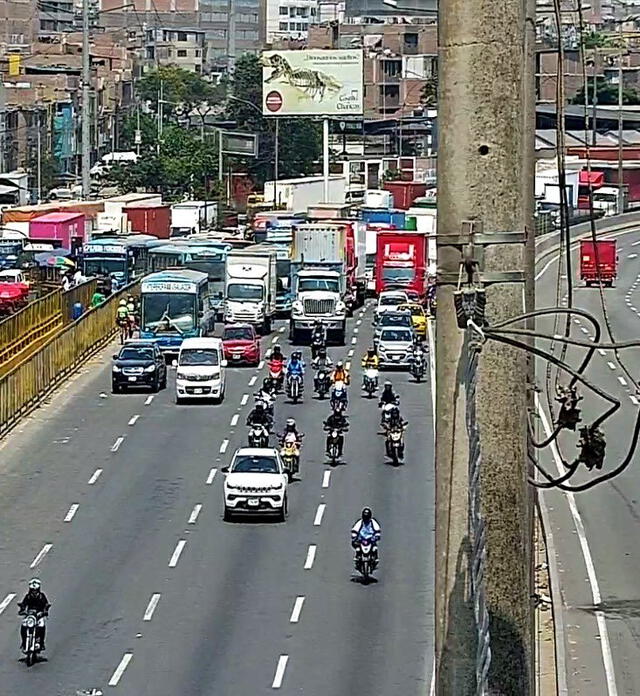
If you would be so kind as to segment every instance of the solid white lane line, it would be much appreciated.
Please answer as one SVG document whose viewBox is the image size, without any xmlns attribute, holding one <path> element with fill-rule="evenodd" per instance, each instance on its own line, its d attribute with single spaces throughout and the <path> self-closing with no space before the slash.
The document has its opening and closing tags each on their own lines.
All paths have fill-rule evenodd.
<svg viewBox="0 0 640 696">
<path fill-rule="evenodd" d="M 313 522 L 314 526 L 320 526 L 322 522 L 323 516 L 327 505 L 322 503 L 318 505 L 315 517 Z"/>
<path fill-rule="evenodd" d="M 357 342 L 357 338 L 356 336 L 352 337 L 351 342 L 351 343 L 355 345 Z"/>
<path fill-rule="evenodd" d="M 603 349 L 598 349 L 599 354 L 602 356 L 606 356 L 606 351 Z"/>
<path fill-rule="evenodd" d="M 53 544 L 49 543 L 43 546 L 43 547 L 31 563 L 30 568 L 32 569 L 38 566 L 47 554 L 52 548 Z"/>
<path fill-rule="evenodd" d="M 295 601 L 293 609 L 290 618 L 290 623 L 298 623 L 301 613 L 303 605 L 305 601 L 305 596 L 298 596 Z"/>
<path fill-rule="evenodd" d="M 281 688 L 284 677 L 287 664 L 289 659 L 289 655 L 280 655 L 277 666 L 272 685 L 272 689 L 277 689 Z"/>
<path fill-rule="evenodd" d="M 14 593 L 9 593 L 0 603 L 0 615 L 2 614 L 16 596 L 16 594 Z"/>
<path fill-rule="evenodd" d="M 239 418 L 239 414 L 235 414 L 232 418 L 230 424 L 231 427 L 235 427 L 237 425 Z"/>
<path fill-rule="evenodd" d="M 304 566 L 304 569 L 311 569 L 313 566 L 315 558 L 317 547 L 316 545 L 310 545 L 307 554 Z"/>
<path fill-rule="evenodd" d="M 93 474 L 89 480 L 88 483 L 89 485 L 93 485 L 98 479 L 102 473 L 102 469 L 98 468 Z"/>
<path fill-rule="evenodd" d="M 555 263 L 558 259 L 560 257 L 554 257 L 548 262 L 535 277 L 535 281 L 536 281 L 543 276 L 550 266 Z"/>
<path fill-rule="evenodd" d="M 616 368 L 615 364 L 610 361 L 606 363 L 611 370 L 615 370 Z"/>
<path fill-rule="evenodd" d="M 244 394 L 241 400 L 241 406 L 245 406 L 247 403 L 249 399 L 249 395 L 248 394 Z"/>
<path fill-rule="evenodd" d="M 262 370 L 264 366 L 264 360 L 260 360 L 260 361 L 257 368 L 258 370 Z"/>
<path fill-rule="evenodd" d="M 188 524 L 195 524 L 203 506 L 202 504 L 196 504 L 194 507 L 188 520 Z"/>
<path fill-rule="evenodd" d="M 123 674 L 130 662 L 133 656 L 133 653 L 125 653 L 121 661 L 112 676 L 107 685 L 113 687 L 117 686 Z"/>
<path fill-rule="evenodd" d="M 355 349 L 350 349 L 348 352 L 348 356 L 349 358 L 353 357 L 355 351 L 353 350 Z"/>
<path fill-rule="evenodd" d="M 596 607 L 601 604 L 602 599 L 593 559 L 581 516 L 577 507 L 575 496 L 572 492 L 564 492 L 573 520 L 575 529 L 577 533 L 591 589 L 593 603 Z M 608 696 L 617 696 L 617 688 L 608 630 L 604 613 L 600 610 L 596 610 L 595 614 L 598 628 L 600 645 L 606 679 Z M 541 419 L 541 423 L 548 437 L 552 436 L 552 431 L 544 409 L 541 405 L 539 397 L 537 393 L 534 396 L 536 407 Z M 556 444 L 552 442 L 551 449 L 558 473 L 560 477 L 566 471 L 558 452 Z"/>
<path fill-rule="evenodd" d="M 173 568 L 177 566 L 180 556 L 186 544 L 186 540 L 179 540 L 169 562 L 169 567 Z"/>
<path fill-rule="evenodd" d="M 111 452 L 115 453 L 116 452 L 117 452 L 121 445 L 124 439 L 124 437 L 118 437 L 115 442 L 111 448 Z"/>
<path fill-rule="evenodd" d="M 211 468 L 210 471 L 206 480 L 206 485 L 210 485 L 212 484 L 214 479 L 217 472 L 217 468 Z"/>
<path fill-rule="evenodd" d="M 639 403 L 638 399 L 633 395 L 628 396 L 634 405 L 639 405 L 640 401 Z"/>
<path fill-rule="evenodd" d="M 135 415 L 128 421 L 128 425 L 130 426 L 134 426 L 137 421 L 140 417 L 140 415 Z"/>
<path fill-rule="evenodd" d="M 252 376 L 248 383 L 249 388 L 250 387 L 254 386 L 257 380 L 257 376 L 255 375 L 253 376 Z"/>
<path fill-rule="evenodd" d="M 619 376 L 618 375 L 618 380 L 621 385 L 626 387 L 627 386 L 627 382 L 626 381 L 623 377 Z"/>
<path fill-rule="evenodd" d="M 66 522 L 71 522 L 77 511 L 79 507 L 79 504 L 72 504 L 69 509 L 63 521 Z"/>
<path fill-rule="evenodd" d="M 225 439 L 221 444 L 219 451 L 219 453 L 224 454 L 229 444 L 229 440 L 227 439 Z"/>
<path fill-rule="evenodd" d="M 154 398 L 154 395 L 149 395 L 151 396 L 148 396 L 144 403 L 144 405 L 150 405 L 152 402 Z"/>
<path fill-rule="evenodd" d="M 330 484 L 331 472 L 330 470 L 326 470 L 324 473 L 323 477 L 322 488 L 328 488 Z"/>
<path fill-rule="evenodd" d="M 143 621 L 149 621 L 152 619 L 153 615 L 161 597 L 161 593 L 154 593 L 151 597 L 143 616 Z"/>
</svg>

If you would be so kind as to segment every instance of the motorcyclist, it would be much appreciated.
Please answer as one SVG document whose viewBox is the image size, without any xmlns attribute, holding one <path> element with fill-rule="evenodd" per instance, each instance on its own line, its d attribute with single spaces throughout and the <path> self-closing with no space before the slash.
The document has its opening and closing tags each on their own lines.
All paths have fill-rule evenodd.
<svg viewBox="0 0 640 696">
<path fill-rule="evenodd" d="M 283 354 L 279 345 L 275 345 L 271 351 L 269 358 L 270 361 L 273 361 L 285 363 L 286 362 L 286 358 Z"/>
<path fill-rule="evenodd" d="M 404 420 L 400 413 L 399 407 L 394 403 L 389 410 L 388 415 L 388 419 L 386 423 L 386 427 L 388 430 L 396 428 L 400 428 L 404 429 L 408 424 L 408 422 Z"/>
<path fill-rule="evenodd" d="M 271 416 L 268 413 L 263 402 L 258 401 L 248 416 L 245 424 L 248 426 L 262 425 L 268 432 L 271 428 L 272 424 Z"/>
<path fill-rule="evenodd" d="M 296 375 L 301 377 L 300 384 L 301 392 L 303 388 L 303 380 L 305 372 L 304 368 L 304 364 L 301 359 L 300 353 L 296 351 L 292 355 L 290 359 L 287 363 L 286 372 L 287 380 Z"/>
<path fill-rule="evenodd" d="M 426 352 L 424 347 L 421 341 L 417 337 L 412 347 L 410 358 L 411 361 L 426 360 Z"/>
<path fill-rule="evenodd" d="M 116 312 L 116 319 L 119 326 L 125 325 L 129 319 L 129 311 L 126 300 L 123 297 L 119 302 Z"/>
<path fill-rule="evenodd" d="M 336 382 L 342 382 L 346 385 L 348 385 L 350 380 L 349 372 L 345 367 L 343 361 L 338 361 L 332 374 L 332 381 L 335 385 Z"/>
<path fill-rule="evenodd" d="M 259 394 L 263 394 L 267 396 L 272 399 L 275 397 L 276 391 L 276 386 L 272 377 L 267 376 L 263 380 L 261 388 Z"/>
<path fill-rule="evenodd" d="M 19 611 L 19 615 L 24 615 L 30 611 L 35 612 L 44 616 L 48 616 L 48 612 L 51 605 L 46 596 L 41 589 L 41 581 L 34 577 L 29 582 L 28 591 L 23 600 L 18 603 Z M 37 641 L 39 642 L 41 651 L 45 651 L 45 640 L 46 626 L 38 626 L 36 630 L 37 632 Z M 25 626 L 21 626 L 21 649 L 24 651 L 26 647 L 27 630 Z"/>
<path fill-rule="evenodd" d="M 330 369 L 333 367 L 333 363 L 331 359 L 328 355 L 325 347 L 321 347 L 317 355 L 312 361 L 312 367 L 315 369 Z"/>
<path fill-rule="evenodd" d="M 362 367 L 365 369 L 373 369 L 377 370 L 379 367 L 379 359 L 377 355 L 376 351 L 374 347 L 369 347 L 366 354 L 362 357 Z"/>
<path fill-rule="evenodd" d="M 300 445 L 302 440 L 303 434 L 298 431 L 296 423 L 293 418 L 289 418 L 286 422 L 284 431 L 281 437 L 281 442 L 283 445 L 288 435 L 293 434 L 295 437 L 298 448 Z"/>
<path fill-rule="evenodd" d="M 331 434 L 331 430 L 336 430 L 338 434 L 337 438 L 338 448 L 338 455 L 342 457 L 344 445 L 344 437 L 343 433 L 349 429 L 349 424 L 347 419 L 342 412 L 333 411 L 324 422 L 324 429 L 328 432 L 326 440 L 325 450 L 327 455 L 329 454 L 329 449 Z"/>
<path fill-rule="evenodd" d="M 382 407 L 388 404 L 398 404 L 398 397 L 393 390 L 393 386 L 391 382 L 387 380 L 384 384 L 383 390 L 380 396 L 379 407 Z"/>
<path fill-rule="evenodd" d="M 311 336 L 311 340 L 312 352 L 316 353 L 315 352 L 326 345 L 326 330 L 323 323 L 319 320 L 316 320 L 313 327 Z"/>
<path fill-rule="evenodd" d="M 361 541 L 366 540 L 371 541 L 372 545 L 372 555 L 376 565 L 378 561 L 378 552 L 377 545 L 381 537 L 381 527 L 377 520 L 372 516 L 372 512 L 370 508 L 366 507 L 362 511 L 361 518 L 356 521 L 351 531 L 351 540 L 352 546 L 356 551 L 356 557 Z"/>
</svg>

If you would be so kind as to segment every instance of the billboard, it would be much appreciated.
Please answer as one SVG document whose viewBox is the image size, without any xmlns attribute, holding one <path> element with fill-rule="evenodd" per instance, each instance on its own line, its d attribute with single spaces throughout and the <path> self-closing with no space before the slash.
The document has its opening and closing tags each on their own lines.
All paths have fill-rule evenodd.
<svg viewBox="0 0 640 696">
<path fill-rule="evenodd" d="M 261 54 L 261 63 L 263 67 L 263 114 L 267 116 L 334 116 L 345 117 L 363 115 L 363 50 L 298 50 L 266 51 Z"/>
</svg>

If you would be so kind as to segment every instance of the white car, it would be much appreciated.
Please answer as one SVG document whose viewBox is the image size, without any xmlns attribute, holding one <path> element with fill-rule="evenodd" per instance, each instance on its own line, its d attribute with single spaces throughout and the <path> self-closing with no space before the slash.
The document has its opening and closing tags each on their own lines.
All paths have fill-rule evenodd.
<svg viewBox="0 0 640 696">
<path fill-rule="evenodd" d="M 375 310 L 375 315 L 374 319 L 377 321 L 380 315 L 388 311 L 397 311 L 397 307 L 410 301 L 407 295 L 404 291 L 393 290 L 391 291 L 384 291 L 380 293 L 377 306 Z"/>
<path fill-rule="evenodd" d="M 222 341 L 218 338 L 202 337 L 186 338 L 181 345 L 177 361 L 176 384 L 176 404 L 188 399 L 214 399 L 220 402 L 224 399 L 226 381 L 225 370 L 227 362 L 224 358 Z"/>
<path fill-rule="evenodd" d="M 393 367 L 408 367 L 410 364 L 410 358 L 414 341 L 414 330 L 403 327 L 390 327 L 382 330 L 378 343 L 378 350 L 379 364 L 380 368 Z"/>
<path fill-rule="evenodd" d="M 284 522 L 288 512 L 287 488 L 288 484 L 287 475 L 278 451 L 273 448 L 252 448 L 246 447 L 235 451 L 231 464 L 225 473 L 224 490 L 224 520 L 229 521 L 233 515 L 275 515 L 278 521 Z"/>
</svg>

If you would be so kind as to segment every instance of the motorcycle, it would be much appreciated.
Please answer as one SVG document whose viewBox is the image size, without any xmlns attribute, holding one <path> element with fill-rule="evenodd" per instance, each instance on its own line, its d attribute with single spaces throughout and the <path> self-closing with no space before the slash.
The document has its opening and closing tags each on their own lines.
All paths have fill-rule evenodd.
<svg viewBox="0 0 640 696">
<path fill-rule="evenodd" d="M 375 545 L 371 539 L 360 539 L 356 550 L 355 563 L 355 567 L 356 571 L 360 572 L 365 583 L 367 583 L 377 566 L 377 557 L 375 551 Z"/>
<path fill-rule="evenodd" d="M 340 433 L 338 429 L 334 428 L 329 431 L 327 447 L 328 455 L 330 461 L 333 466 L 338 463 L 340 459 L 339 443 Z"/>
<path fill-rule="evenodd" d="M 298 374 L 290 374 L 287 379 L 287 392 L 289 397 L 293 403 L 297 403 L 301 396 L 302 390 L 302 376 Z"/>
<path fill-rule="evenodd" d="M 332 410 L 338 413 L 342 413 L 346 410 L 348 403 L 348 399 L 346 387 L 345 387 L 343 382 L 337 382 L 335 384 L 331 396 L 330 403 Z"/>
<path fill-rule="evenodd" d="M 367 368 L 364 373 L 363 382 L 363 388 L 368 397 L 371 398 L 374 394 L 378 387 L 378 370 L 373 368 Z"/>
<path fill-rule="evenodd" d="M 330 386 L 330 377 L 328 372 L 324 369 L 320 369 L 317 373 L 314 382 L 314 386 L 319 398 L 323 400 L 328 393 Z"/>
<path fill-rule="evenodd" d="M 299 472 L 300 450 L 300 444 L 293 433 L 288 433 L 283 440 L 281 450 L 281 456 L 289 481 L 292 481 L 294 475 Z"/>
<path fill-rule="evenodd" d="M 254 448 L 267 448 L 269 445 L 269 433 L 265 425 L 255 424 L 250 427 L 248 435 L 248 446 Z"/>
<path fill-rule="evenodd" d="M 24 651 L 26 658 L 26 663 L 28 667 L 32 666 L 38 659 L 38 655 L 41 651 L 40 639 L 38 634 L 40 629 L 44 628 L 45 622 L 45 618 L 43 612 L 28 611 L 22 621 L 22 625 L 26 630 L 26 638 Z"/>
<path fill-rule="evenodd" d="M 392 461 L 394 465 L 398 465 L 404 458 L 404 427 L 394 427 L 388 430 L 385 442 L 385 447 L 387 456 Z"/>
<path fill-rule="evenodd" d="M 255 404 L 262 403 L 266 412 L 273 418 L 274 412 L 274 407 L 275 397 L 263 391 L 261 391 L 254 394 Z"/>
<path fill-rule="evenodd" d="M 284 379 L 284 363 L 279 360 L 271 360 L 268 364 L 269 376 L 273 381 L 276 387 L 276 391 L 278 392 L 282 391 Z"/>
<path fill-rule="evenodd" d="M 424 378 L 425 372 L 425 359 L 423 353 L 418 356 L 414 357 L 411 361 L 410 371 L 412 376 L 419 382 Z"/>
</svg>

